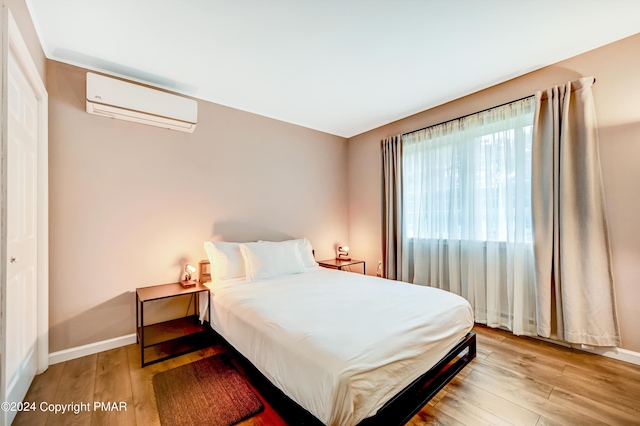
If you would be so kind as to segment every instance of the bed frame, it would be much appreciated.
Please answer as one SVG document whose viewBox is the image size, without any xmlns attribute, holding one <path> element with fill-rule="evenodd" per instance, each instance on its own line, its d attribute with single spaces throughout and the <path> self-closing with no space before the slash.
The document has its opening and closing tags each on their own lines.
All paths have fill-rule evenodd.
<svg viewBox="0 0 640 426">
<path fill-rule="evenodd" d="M 417 413 L 460 371 L 476 357 L 476 336 L 474 332 L 470 332 L 437 363 L 429 370 L 400 392 L 379 409 L 375 415 L 360 422 L 358 426 L 382 426 L 405 425 Z M 241 361 L 246 373 L 250 376 L 252 384 L 284 420 L 290 424 L 319 426 L 323 424 L 314 416 L 286 395 L 274 385 L 246 358 L 216 332 L 216 333 L 237 356 Z M 199 275 L 201 282 L 205 283 L 211 281 L 208 260 L 204 260 L 199 263 Z M 210 300 L 209 310 L 212 306 Z"/>
</svg>

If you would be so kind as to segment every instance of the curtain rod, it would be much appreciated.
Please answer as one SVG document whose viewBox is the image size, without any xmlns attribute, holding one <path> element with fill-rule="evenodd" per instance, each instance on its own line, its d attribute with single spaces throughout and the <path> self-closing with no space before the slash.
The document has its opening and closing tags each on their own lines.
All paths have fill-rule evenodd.
<svg viewBox="0 0 640 426">
<path fill-rule="evenodd" d="M 431 125 L 415 130 L 400 134 L 403 136 L 424 130 L 430 127 L 438 126 L 452 121 L 458 120 L 477 114 L 488 111 L 492 109 L 497 108 L 513 103 L 535 96 L 535 95 L 530 95 L 514 100 L 510 101 L 494 106 L 475 112 L 471 113 L 455 118 L 451 119 L 435 124 Z M 597 81 L 594 77 L 593 85 Z"/>
<path fill-rule="evenodd" d="M 497 108 L 516 102 L 535 96 L 536 95 L 530 95 L 514 100 L 509 101 L 499 105 L 494 106 L 475 112 L 471 113 L 455 118 L 451 119 L 435 124 L 424 127 L 419 129 L 404 133 L 401 135 L 403 136 L 424 130 L 428 128 L 438 126 L 450 122 L 463 119 L 472 115 L 478 114 Z"/>
</svg>

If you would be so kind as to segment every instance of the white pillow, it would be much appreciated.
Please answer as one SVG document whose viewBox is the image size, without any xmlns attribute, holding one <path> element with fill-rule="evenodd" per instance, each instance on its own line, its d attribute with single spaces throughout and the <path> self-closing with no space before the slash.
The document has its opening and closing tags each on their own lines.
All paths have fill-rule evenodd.
<svg viewBox="0 0 640 426">
<path fill-rule="evenodd" d="M 293 240 L 296 241 L 298 246 L 298 250 L 300 254 L 302 262 L 305 268 L 309 268 L 318 266 L 318 264 L 315 260 L 311 244 L 307 238 L 302 238 L 304 239 Z"/>
<path fill-rule="evenodd" d="M 212 279 L 216 281 L 240 278 L 245 277 L 245 266 L 243 257 L 240 251 L 240 243 L 226 242 L 205 242 L 204 247 L 210 263 L 210 268 Z"/>
<path fill-rule="evenodd" d="M 244 259 L 247 281 L 253 281 L 277 276 L 304 272 L 305 270 L 298 248 L 298 242 L 295 240 L 280 242 L 264 242 L 240 244 L 240 250 Z"/>
<path fill-rule="evenodd" d="M 318 266 L 318 264 L 315 260 L 312 247 L 308 239 L 303 237 L 302 239 L 290 240 L 284 242 L 292 242 L 296 243 L 304 268 L 310 268 Z M 259 243 L 263 243 L 263 240 L 258 240 Z"/>
</svg>

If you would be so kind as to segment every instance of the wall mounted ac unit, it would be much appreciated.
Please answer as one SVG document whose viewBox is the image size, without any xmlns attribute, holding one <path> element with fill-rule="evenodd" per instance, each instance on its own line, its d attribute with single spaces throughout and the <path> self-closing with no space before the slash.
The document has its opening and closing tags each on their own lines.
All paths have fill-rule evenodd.
<svg viewBox="0 0 640 426">
<path fill-rule="evenodd" d="M 88 72 L 86 78 L 86 111 L 91 114 L 120 119 L 149 125 L 192 133 L 196 127 L 197 119 L 197 101 L 158 90 Z"/>
</svg>

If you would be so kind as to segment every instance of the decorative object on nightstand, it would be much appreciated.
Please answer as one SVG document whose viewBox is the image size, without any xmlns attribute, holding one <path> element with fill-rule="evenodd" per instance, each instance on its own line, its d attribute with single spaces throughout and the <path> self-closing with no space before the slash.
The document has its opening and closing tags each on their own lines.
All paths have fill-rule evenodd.
<svg viewBox="0 0 640 426">
<path fill-rule="evenodd" d="M 351 270 L 351 266 L 362 264 L 363 270 L 363 274 L 367 275 L 366 274 L 366 268 L 365 261 L 362 260 L 352 259 L 345 260 L 344 258 L 338 258 L 334 259 L 330 259 L 318 261 L 319 266 L 332 269 L 342 270 L 347 267 L 350 272 Z"/>
<path fill-rule="evenodd" d="M 201 324 L 197 309 L 199 305 L 197 299 L 201 296 L 209 298 L 209 289 L 196 281 L 196 284 L 187 288 L 183 287 L 181 283 L 176 283 L 137 288 L 136 293 L 136 343 L 141 343 L 141 367 L 202 348 L 211 345 L 209 337 L 211 330 L 207 323 Z M 180 318 L 159 323 L 146 325 L 144 319 L 144 311 L 145 303 L 172 297 L 183 296 L 197 297 L 194 302 L 193 314 Z M 210 310 L 207 316 L 210 323 Z"/>
<path fill-rule="evenodd" d="M 180 283 L 182 286 L 186 288 L 193 287 L 197 284 L 196 280 L 192 279 L 192 274 L 196 272 L 196 268 L 189 264 L 186 264 L 184 270 L 184 274 L 185 272 L 184 278 Z"/>
<path fill-rule="evenodd" d="M 352 259 L 349 256 L 349 247 L 347 246 L 338 246 L 336 260 L 341 260 L 348 261 Z"/>
<path fill-rule="evenodd" d="M 201 260 L 198 265 L 198 279 L 201 284 L 205 284 L 212 281 L 211 269 L 210 264 L 208 259 L 204 259 L 206 260 Z"/>
</svg>

